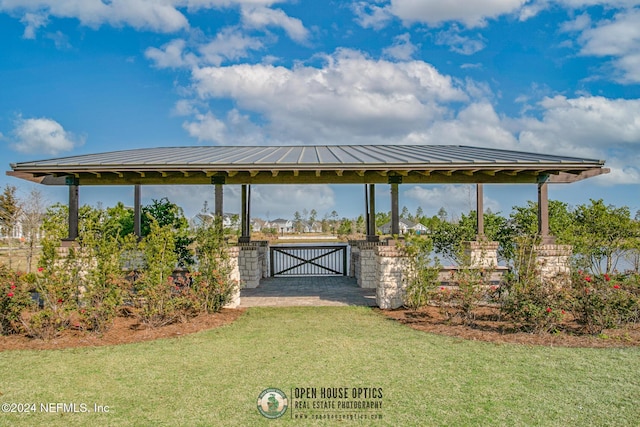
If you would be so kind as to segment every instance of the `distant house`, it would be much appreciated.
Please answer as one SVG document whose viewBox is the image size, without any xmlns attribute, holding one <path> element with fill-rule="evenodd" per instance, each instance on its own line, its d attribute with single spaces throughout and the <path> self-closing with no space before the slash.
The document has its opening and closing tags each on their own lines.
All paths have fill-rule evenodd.
<svg viewBox="0 0 640 427">
<path fill-rule="evenodd" d="M 259 218 L 253 218 L 251 221 L 251 230 L 257 232 L 261 232 L 264 228 L 268 228 L 268 223 L 265 221 Z"/>
<path fill-rule="evenodd" d="M 293 221 L 280 218 L 272 221 L 269 221 L 266 227 L 270 228 L 274 228 L 280 234 L 285 234 L 294 232 Z"/>
<path fill-rule="evenodd" d="M 230 213 L 224 213 L 222 219 L 223 227 L 235 230 L 239 229 L 239 215 Z M 208 223 L 213 223 L 215 216 L 213 213 L 208 212 L 203 214 L 202 213 L 198 214 L 192 219 L 191 223 L 196 226 Z"/>
<path fill-rule="evenodd" d="M 427 233 L 428 230 L 427 227 L 420 223 L 416 223 L 411 221 L 404 218 L 399 218 L 399 231 L 401 235 L 409 233 L 419 234 L 418 235 Z M 388 222 L 379 227 L 382 234 L 391 234 L 391 222 Z"/>
<path fill-rule="evenodd" d="M 44 237 L 44 232 L 41 227 L 42 222 L 44 218 L 44 215 L 30 216 L 21 215 L 12 227 L 9 227 L 2 223 L 0 223 L 0 239 L 4 240 L 13 239 L 23 240 L 31 238 L 37 241 Z"/>
<path fill-rule="evenodd" d="M 302 225 L 302 232 L 307 233 L 318 233 L 322 232 L 322 225 L 321 223 L 317 221 L 311 222 L 303 221 L 301 225 Z"/>
</svg>

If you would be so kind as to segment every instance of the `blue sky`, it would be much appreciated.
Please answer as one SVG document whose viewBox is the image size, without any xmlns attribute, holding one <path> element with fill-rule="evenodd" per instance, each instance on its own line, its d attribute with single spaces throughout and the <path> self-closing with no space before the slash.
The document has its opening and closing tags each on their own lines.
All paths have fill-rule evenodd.
<svg viewBox="0 0 640 427">
<path fill-rule="evenodd" d="M 6 171 L 12 162 L 143 147 L 201 145 L 359 144 L 458 144 L 604 159 L 612 173 L 575 184 L 550 186 L 550 197 L 576 205 L 600 198 L 611 204 L 640 210 L 640 1 L 636 0 L 385 0 L 361 1 L 185 0 L 0 0 L 0 153 Z M 253 186 L 252 214 L 263 218 L 292 217 L 295 211 L 316 209 L 321 216 L 334 210 L 341 216 L 358 216 L 364 209 L 364 190 L 359 186 Z M 427 214 L 435 214 L 443 205 L 452 215 L 473 208 L 475 193 L 470 186 L 401 186 L 400 204 L 413 212 L 420 205 Z M 213 196 L 210 187 L 143 187 L 143 203 L 166 196 L 193 216 Z M 537 197 L 535 186 L 489 185 L 485 187 L 485 206 L 504 213 Z M 134 191 L 128 187 L 81 187 L 81 203 L 111 205 L 119 200 L 131 205 Z M 40 186 L 2 175 L 0 185 L 16 185 L 22 198 L 36 187 L 49 202 L 66 201 L 66 189 Z M 225 211 L 239 211 L 239 188 L 226 188 Z M 389 186 L 378 186 L 378 210 L 389 210 Z"/>
</svg>

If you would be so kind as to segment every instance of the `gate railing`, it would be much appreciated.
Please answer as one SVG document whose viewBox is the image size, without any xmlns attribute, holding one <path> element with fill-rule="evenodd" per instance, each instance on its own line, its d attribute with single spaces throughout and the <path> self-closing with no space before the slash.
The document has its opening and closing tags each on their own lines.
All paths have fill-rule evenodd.
<svg viewBox="0 0 640 427">
<path fill-rule="evenodd" d="M 300 276 L 343 275 L 347 275 L 347 245 L 336 245 L 312 246 L 293 245 L 289 246 L 270 246 L 270 256 L 271 276 Z"/>
</svg>

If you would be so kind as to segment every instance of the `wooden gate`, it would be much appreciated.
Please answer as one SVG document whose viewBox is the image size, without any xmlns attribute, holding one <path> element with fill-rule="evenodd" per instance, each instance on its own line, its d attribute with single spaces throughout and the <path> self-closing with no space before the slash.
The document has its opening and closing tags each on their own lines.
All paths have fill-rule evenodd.
<svg viewBox="0 0 640 427">
<path fill-rule="evenodd" d="M 293 245 L 289 246 L 270 246 L 270 276 L 304 276 L 347 275 L 347 245 L 328 245 L 320 246 Z"/>
</svg>

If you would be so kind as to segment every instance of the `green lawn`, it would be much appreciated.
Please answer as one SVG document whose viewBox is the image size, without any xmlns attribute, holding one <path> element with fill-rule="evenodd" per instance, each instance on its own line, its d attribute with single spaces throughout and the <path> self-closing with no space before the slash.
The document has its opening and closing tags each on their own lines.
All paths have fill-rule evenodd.
<svg viewBox="0 0 640 427">
<path fill-rule="evenodd" d="M 179 338 L 111 347 L 83 348 L 55 351 L 16 351 L 0 353 L 0 403 L 37 403 L 37 414 L 0 413 L 0 425 L 23 426 L 92 426 L 202 426 L 305 425 L 291 418 L 291 409 L 281 418 L 274 420 L 261 417 L 256 408 L 259 393 L 269 387 L 277 387 L 289 395 L 295 387 L 375 387 L 383 390 L 383 420 L 331 421 L 307 421 L 308 425 L 483 426 L 491 425 L 610 426 L 637 425 L 640 418 L 640 349 L 577 349 L 482 343 L 432 335 L 406 328 L 364 307 L 313 307 L 305 308 L 253 308 L 229 326 Z M 90 413 L 40 413 L 40 404 L 67 403 L 86 404 Z M 94 404 L 109 406 L 109 413 L 93 413 Z"/>
</svg>

